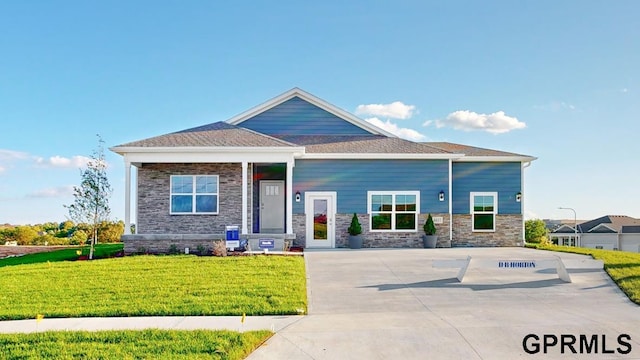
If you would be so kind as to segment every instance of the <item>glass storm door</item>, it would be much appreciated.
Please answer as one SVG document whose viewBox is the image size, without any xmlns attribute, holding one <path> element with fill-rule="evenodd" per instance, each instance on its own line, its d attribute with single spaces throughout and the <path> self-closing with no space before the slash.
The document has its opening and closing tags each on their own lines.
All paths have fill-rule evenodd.
<svg viewBox="0 0 640 360">
<path fill-rule="evenodd" d="M 316 193 L 310 192 L 305 194 L 306 231 L 306 246 L 314 248 L 331 248 L 335 247 L 335 222 L 336 192 L 321 192 Z"/>
</svg>

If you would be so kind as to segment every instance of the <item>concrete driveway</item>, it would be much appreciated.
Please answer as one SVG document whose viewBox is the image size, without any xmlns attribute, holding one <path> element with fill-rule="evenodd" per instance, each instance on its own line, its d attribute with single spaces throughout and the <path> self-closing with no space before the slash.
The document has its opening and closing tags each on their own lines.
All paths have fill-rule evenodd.
<svg viewBox="0 0 640 360">
<path fill-rule="evenodd" d="M 640 359 L 640 307 L 629 301 L 603 270 L 582 270 L 570 271 L 573 283 L 565 283 L 559 279 L 554 271 L 532 269 L 509 271 L 502 269 L 469 269 L 463 283 L 456 280 L 457 269 L 432 268 L 433 260 L 466 258 L 469 254 L 475 259 L 487 258 L 515 260 L 549 258 L 555 256 L 566 258 L 584 258 L 580 255 L 545 252 L 520 248 L 459 248 L 453 249 L 340 250 L 305 252 L 308 279 L 309 315 L 283 329 L 252 354 L 249 359 L 483 359 L 545 358 Z"/>
</svg>

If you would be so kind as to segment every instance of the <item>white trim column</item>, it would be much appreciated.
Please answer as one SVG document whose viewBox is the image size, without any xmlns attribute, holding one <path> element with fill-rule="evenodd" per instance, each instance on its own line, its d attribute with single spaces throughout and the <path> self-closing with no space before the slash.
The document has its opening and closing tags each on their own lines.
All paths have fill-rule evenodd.
<svg viewBox="0 0 640 360">
<path fill-rule="evenodd" d="M 124 234 L 127 235 L 131 234 L 131 184 L 131 162 L 127 161 L 125 156 L 125 217 L 124 221 L 125 223 Z"/>
<path fill-rule="evenodd" d="M 241 234 L 248 234 L 248 220 L 247 216 L 248 204 L 248 198 L 247 183 L 248 185 L 247 176 L 247 172 L 248 162 L 244 160 L 241 164 L 242 168 L 242 227 Z"/>
<path fill-rule="evenodd" d="M 293 208 L 293 176 L 294 160 L 287 161 L 286 182 L 286 234 L 293 234 Z"/>
</svg>

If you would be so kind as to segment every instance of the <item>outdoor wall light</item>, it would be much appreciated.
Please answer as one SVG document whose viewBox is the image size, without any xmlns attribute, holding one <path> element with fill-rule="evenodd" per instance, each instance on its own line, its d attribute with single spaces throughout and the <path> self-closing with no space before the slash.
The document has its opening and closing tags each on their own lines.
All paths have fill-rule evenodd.
<svg viewBox="0 0 640 360">
<path fill-rule="evenodd" d="M 300 202 L 301 200 L 301 194 L 298 190 L 295 194 L 295 200 L 296 202 Z"/>
<path fill-rule="evenodd" d="M 441 190 L 439 193 L 439 198 L 438 196 L 440 202 L 444 201 L 445 197 L 445 195 L 444 191 Z"/>
<path fill-rule="evenodd" d="M 516 193 L 515 198 L 516 202 L 521 202 L 522 197 L 522 193 L 521 192 L 517 192 L 519 193 Z"/>
</svg>

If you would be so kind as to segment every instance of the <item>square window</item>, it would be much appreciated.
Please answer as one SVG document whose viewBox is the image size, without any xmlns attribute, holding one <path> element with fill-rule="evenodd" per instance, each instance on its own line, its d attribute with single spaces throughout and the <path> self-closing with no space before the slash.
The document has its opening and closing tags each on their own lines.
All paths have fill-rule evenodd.
<svg viewBox="0 0 640 360">
<path fill-rule="evenodd" d="M 417 224 L 419 196 L 419 191 L 396 191 L 398 192 L 388 191 L 381 192 L 375 191 L 369 191 L 368 193 L 370 220 L 370 227 L 372 231 L 417 231 Z"/>
<path fill-rule="evenodd" d="M 214 214 L 218 213 L 218 175 L 172 175 L 170 178 L 170 214 Z"/>
</svg>

